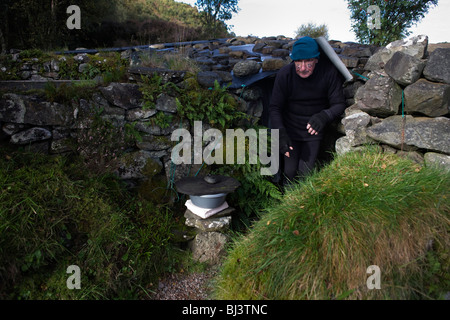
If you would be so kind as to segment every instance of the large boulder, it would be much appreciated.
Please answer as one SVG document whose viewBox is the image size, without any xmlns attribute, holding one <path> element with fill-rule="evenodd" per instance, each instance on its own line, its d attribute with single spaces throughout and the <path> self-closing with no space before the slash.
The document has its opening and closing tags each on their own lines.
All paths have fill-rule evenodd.
<svg viewBox="0 0 450 320">
<path fill-rule="evenodd" d="M 335 144 L 335 148 L 337 155 L 343 155 L 349 152 L 360 151 L 364 150 L 365 146 L 362 145 L 354 146 L 354 142 L 351 137 L 347 136 L 343 136 L 338 139 L 337 140 Z M 379 146 L 374 146 L 374 148 L 377 148 L 381 153 L 383 149 Z"/>
<path fill-rule="evenodd" d="M 373 139 L 400 149 L 403 143 L 404 150 L 424 149 L 441 153 L 450 154 L 450 119 L 442 117 L 435 118 L 417 117 L 407 116 L 403 117 L 399 115 L 390 117 L 370 127 L 366 130 L 368 136 Z"/>
<path fill-rule="evenodd" d="M 276 39 L 267 38 L 263 41 L 269 46 L 271 46 L 277 49 L 282 48 L 287 42 L 288 41 Z"/>
<path fill-rule="evenodd" d="M 202 86 L 208 88 L 214 88 L 216 80 L 221 86 L 228 84 L 232 82 L 232 77 L 230 73 L 225 71 L 216 70 L 214 71 L 202 71 L 197 74 L 197 82 Z"/>
<path fill-rule="evenodd" d="M 14 144 L 23 145 L 28 144 L 39 141 L 47 140 L 51 138 L 52 137 L 52 133 L 48 130 L 44 128 L 34 127 L 33 128 L 23 131 L 22 131 L 11 136 L 11 143 Z"/>
<path fill-rule="evenodd" d="M 404 91 L 405 101 L 405 111 L 409 114 L 420 114 L 432 117 L 444 116 L 448 114 L 450 110 L 450 85 L 439 83 L 430 82 L 425 79 L 421 79 L 413 84 L 406 87 Z"/>
<path fill-rule="evenodd" d="M 358 58 L 363 57 L 369 57 L 373 54 L 372 50 L 375 50 L 376 46 L 357 44 L 359 43 L 347 43 L 347 44 L 343 46 L 342 51 L 339 53 L 343 55 L 343 56 L 358 57 Z"/>
<path fill-rule="evenodd" d="M 277 58 L 267 58 L 262 61 L 262 70 L 265 71 L 272 71 L 281 69 L 283 67 L 289 63 L 288 61 L 283 59 Z"/>
<path fill-rule="evenodd" d="M 371 119 L 370 115 L 364 112 L 360 111 L 361 112 L 356 112 L 349 115 L 342 119 L 342 123 L 344 128 L 347 139 L 347 143 L 352 147 L 359 146 L 373 141 L 367 137 L 366 130 L 367 126 L 371 123 Z"/>
<path fill-rule="evenodd" d="M 427 51 L 428 41 L 428 37 L 425 35 L 418 35 L 420 36 L 411 37 L 410 39 L 398 40 L 391 43 L 371 56 L 365 66 L 365 70 L 376 70 L 383 69 L 385 65 L 392 57 L 396 52 L 400 51 L 404 53 L 419 59 L 425 58 Z"/>
<path fill-rule="evenodd" d="M 263 93 L 262 88 L 256 85 L 252 86 L 251 85 L 247 87 L 245 87 L 241 90 L 238 91 L 238 94 L 240 91 L 240 95 L 244 100 L 249 101 L 256 101 L 262 98 L 263 97 Z"/>
<path fill-rule="evenodd" d="M 121 179 L 128 180 L 145 180 L 149 179 L 162 171 L 163 165 L 160 160 L 154 157 L 152 153 L 144 150 L 138 151 L 126 154 L 121 157 L 118 162 L 118 166 L 115 172 Z"/>
<path fill-rule="evenodd" d="M 142 95 L 141 91 L 139 89 L 139 85 L 135 84 L 127 83 L 112 83 L 106 87 L 101 87 L 100 90 L 107 100 L 109 102 L 114 106 L 122 108 L 126 110 L 135 108 L 143 106 Z"/>
<path fill-rule="evenodd" d="M 261 64 L 256 61 L 252 60 L 244 60 L 242 61 L 238 61 L 233 68 L 233 74 L 237 77 L 244 77 L 255 74 L 259 72 L 261 68 Z"/>
<path fill-rule="evenodd" d="M 289 50 L 285 49 L 276 49 L 272 51 L 272 56 L 278 58 L 285 58 L 289 56 L 290 52 Z"/>
<path fill-rule="evenodd" d="M 177 113 L 177 109 L 176 98 L 173 97 L 167 94 L 163 93 L 157 99 L 155 109 L 159 111 L 162 111 L 170 113 Z"/>
<path fill-rule="evenodd" d="M 190 244 L 190 248 L 192 251 L 192 255 L 193 259 L 197 261 L 202 263 L 206 263 L 211 265 L 220 264 L 222 257 L 226 255 L 226 245 L 229 240 L 228 236 L 222 233 L 218 232 L 203 232 L 198 234 L 195 238 Z"/>
<path fill-rule="evenodd" d="M 431 81 L 441 82 L 445 83 L 450 84 L 450 48 L 436 48 L 431 54 L 424 70 L 423 71 L 425 78 Z"/>
<path fill-rule="evenodd" d="M 450 171 L 450 156 L 448 155 L 441 154 L 432 152 L 429 152 L 424 155 L 424 160 L 426 165 L 429 166 L 435 167 L 442 170 Z"/>
<path fill-rule="evenodd" d="M 69 105 L 46 101 L 39 97 L 34 95 L 22 95 L 9 93 L 3 95 L 2 99 L 0 99 L 0 121 L 21 124 L 28 124 L 40 126 L 66 126 L 71 124 L 74 120 L 74 109 Z"/>
<path fill-rule="evenodd" d="M 222 82 L 221 76 L 216 72 L 212 71 L 202 71 L 197 74 L 197 82 L 202 86 L 207 88 L 212 87 L 214 87 L 216 80 L 220 85 Z"/>
<path fill-rule="evenodd" d="M 370 115 L 378 117 L 388 117 L 397 114 L 402 100 L 402 89 L 390 76 L 379 76 L 375 75 L 365 83 L 366 84 L 358 89 L 355 95 L 355 103 L 357 103 L 359 108 Z"/>
<path fill-rule="evenodd" d="M 398 83 L 405 86 L 413 83 L 419 79 L 425 66 L 425 61 L 414 57 L 404 53 L 398 50 L 386 64 L 384 70 L 385 68 L 386 73 L 390 76 Z"/>
</svg>

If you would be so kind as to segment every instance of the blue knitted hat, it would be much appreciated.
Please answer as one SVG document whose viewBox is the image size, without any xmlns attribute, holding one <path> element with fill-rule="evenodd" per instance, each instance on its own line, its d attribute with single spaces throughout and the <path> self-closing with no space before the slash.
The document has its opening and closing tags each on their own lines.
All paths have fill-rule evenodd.
<svg viewBox="0 0 450 320">
<path fill-rule="evenodd" d="M 297 60 L 302 60 L 307 59 L 318 58 L 320 55 L 319 49 L 316 41 L 313 39 L 309 37 L 305 36 L 305 37 L 300 38 L 294 43 L 292 52 L 290 56 L 292 60 L 296 61 Z"/>
</svg>

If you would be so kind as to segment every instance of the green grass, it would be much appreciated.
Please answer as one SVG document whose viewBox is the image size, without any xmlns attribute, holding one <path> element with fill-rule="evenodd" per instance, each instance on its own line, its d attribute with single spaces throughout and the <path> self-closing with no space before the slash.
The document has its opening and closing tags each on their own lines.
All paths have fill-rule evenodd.
<svg viewBox="0 0 450 320">
<path fill-rule="evenodd" d="M 162 273 L 176 269 L 181 253 L 174 244 L 172 229 L 176 227 L 176 218 L 167 205 L 149 202 L 125 189 L 120 180 L 111 174 L 93 175 L 87 172 L 81 161 L 73 157 L 47 156 L 0 149 L 0 269 L 0 299 L 134 299 L 147 297 L 157 279 Z M 81 290 L 69 290 L 65 284 L 69 275 L 65 272 L 69 265 L 78 265 L 81 271 Z"/>
<path fill-rule="evenodd" d="M 186 71 L 195 74 L 201 70 L 195 61 L 191 59 L 184 53 L 182 47 L 180 52 L 170 53 L 165 53 L 163 54 L 151 52 L 146 54 L 142 54 L 140 57 L 142 61 L 141 65 L 145 67 L 168 69 L 178 71 Z"/>
<path fill-rule="evenodd" d="M 418 165 L 394 155 L 381 154 L 372 149 L 368 149 L 361 153 L 357 152 L 338 157 L 330 164 L 303 182 L 295 184 L 293 188 L 284 195 L 280 203 L 268 208 L 247 234 L 237 237 L 217 279 L 215 295 L 218 299 L 440 299 L 450 289 L 449 264 L 449 251 L 450 174 Z M 365 284 L 369 276 L 366 272 L 370 265 L 379 265 L 381 272 L 381 289 L 369 290 Z"/>
</svg>

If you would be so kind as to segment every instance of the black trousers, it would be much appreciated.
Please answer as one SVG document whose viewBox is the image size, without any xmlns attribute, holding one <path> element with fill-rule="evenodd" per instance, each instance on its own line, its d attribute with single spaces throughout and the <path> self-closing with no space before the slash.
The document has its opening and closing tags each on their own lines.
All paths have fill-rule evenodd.
<svg viewBox="0 0 450 320">
<path fill-rule="evenodd" d="M 311 172 L 314 168 L 320 148 L 321 143 L 320 139 L 316 141 L 292 141 L 293 150 L 290 150 L 290 157 L 286 157 L 285 155 L 282 155 L 284 160 L 284 167 L 283 171 L 284 175 L 283 180 L 283 184 L 288 184 L 293 181 L 298 179 L 301 180 Z"/>
</svg>

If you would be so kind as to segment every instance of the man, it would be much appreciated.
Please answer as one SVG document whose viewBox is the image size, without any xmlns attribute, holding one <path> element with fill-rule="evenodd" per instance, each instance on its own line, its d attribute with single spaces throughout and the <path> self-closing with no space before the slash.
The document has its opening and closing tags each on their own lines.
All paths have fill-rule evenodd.
<svg viewBox="0 0 450 320">
<path fill-rule="evenodd" d="M 280 153 L 284 155 L 284 183 L 289 182 L 307 175 L 314 167 L 318 154 L 326 125 L 341 115 L 346 108 L 343 90 L 343 78 L 328 58 L 320 58 L 320 52 L 316 41 L 309 37 L 302 37 L 294 43 L 291 55 L 293 62 L 279 70 L 275 80 L 269 110 L 270 121 L 272 129 L 279 129 L 280 137 Z"/>
</svg>

